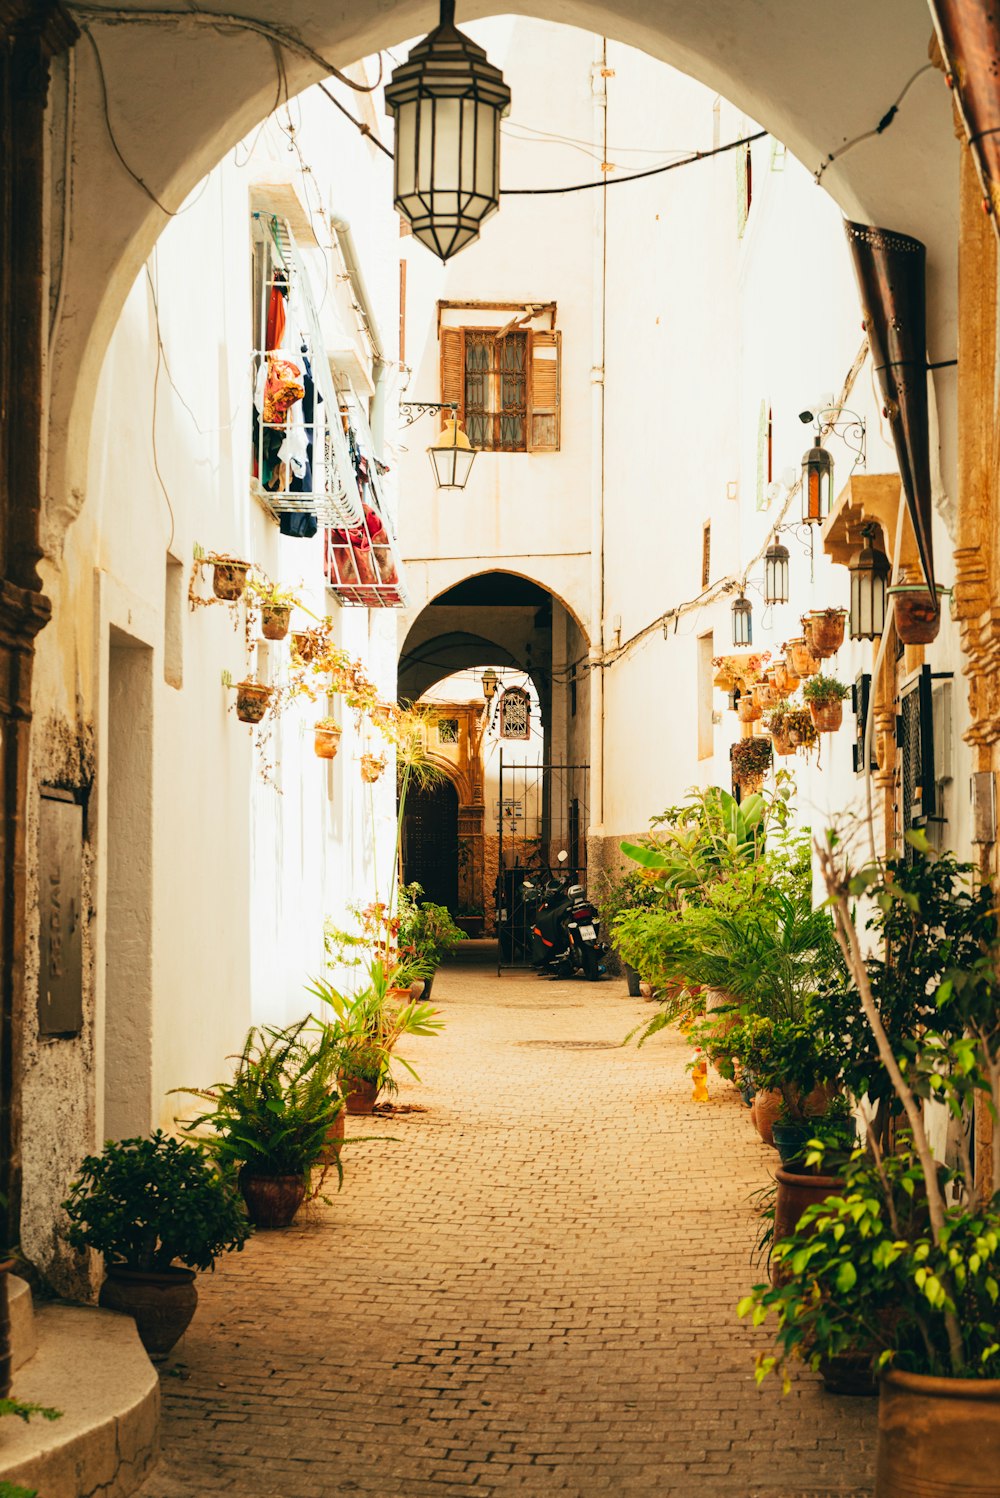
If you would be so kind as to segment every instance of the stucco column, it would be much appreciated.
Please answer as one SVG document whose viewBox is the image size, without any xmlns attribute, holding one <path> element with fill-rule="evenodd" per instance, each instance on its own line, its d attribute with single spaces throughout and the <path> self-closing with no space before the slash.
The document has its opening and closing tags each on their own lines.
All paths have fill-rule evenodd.
<svg viewBox="0 0 1000 1498">
<path fill-rule="evenodd" d="M 36 567 L 41 554 L 38 537 L 46 421 L 45 389 L 48 318 L 45 116 L 51 59 L 77 39 L 76 26 L 57 4 L 23 0 L 0 0 L 0 414 L 0 839 L 0 1190 L 5 1196 L 7 1242 L 18 1242 L 21 1181 L 21 1041 L 28 1011 L 24 983 L 26 934 L 26 817 L 34 639 L 51 612 Z"/>
</svg>

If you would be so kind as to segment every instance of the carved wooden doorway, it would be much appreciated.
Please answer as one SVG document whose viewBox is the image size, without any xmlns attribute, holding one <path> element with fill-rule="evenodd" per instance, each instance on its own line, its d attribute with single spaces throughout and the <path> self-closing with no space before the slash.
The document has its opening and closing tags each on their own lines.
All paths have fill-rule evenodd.
<svg viewBox="0 0 1000 1498">
<path fill-rule="evenodd" d="M 458 909 L 459 844 L 458 833 L 458 794 L 451 779 L 443 778 L 424 786 L 412 787 L 408 793 L 405 816 L 403 855 L 403 874 L 405 882 L 419 882 L 428 901 L 444 905 L 454 912 Z"/>
</svg>

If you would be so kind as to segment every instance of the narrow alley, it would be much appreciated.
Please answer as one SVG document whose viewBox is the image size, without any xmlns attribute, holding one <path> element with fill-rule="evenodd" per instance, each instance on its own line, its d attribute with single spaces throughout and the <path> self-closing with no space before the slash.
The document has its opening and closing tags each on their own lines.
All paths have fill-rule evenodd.
<svg viewBox="0 0 1000 1498">
<path fill-rule="evenodd" d="M 349 1150 L 344 1187 L 329 1206 L 314 1205 L 289 1231 L 261 1234 L 199 1281 L 200 1313 L 163 1368 L 163 1459 L 141 1498 L 197 1498 L 234 1493 L 256 1498 L 327 1498 L 343 1493 L 389 1498 L 622 1493 L 737 1498 L 860 1498 L 870 1492 L 876 1401 L 830 1397 L 806 1374 L 784 1399 L 772 1381 L 759 1392 L 753 1381 L 753 1337 L 734 1316 L 736 1300 L 759 1275 L 750 1264 L 756 1229 L 749 1202 L 778 1158 L 756 1138 L 736 1091 L 713 1077 L 709 1104 L 693 1105 L 684 1040 L 673 1030 L 638 1049 L 619 1042 L 650 1011 L 625 995 L 625 982 L 547 984 L 535 977 L 453 962 L 438 975 L 433 994 L 448 1023 L 442 1038 L 407 1043 L 422 1085 L 402 1079 L 397 1104 L 427 1109 L 374 1120 L 352 1118 L 348 1134 L 368 1136 Z"/>
</svg>

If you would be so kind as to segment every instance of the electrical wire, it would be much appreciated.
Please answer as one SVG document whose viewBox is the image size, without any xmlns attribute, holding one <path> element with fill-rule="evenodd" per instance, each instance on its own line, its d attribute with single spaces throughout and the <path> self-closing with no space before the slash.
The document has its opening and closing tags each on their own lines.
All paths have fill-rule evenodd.
<svg viewBox="0 0 1000 1498">
<path fill-rule="evenodd" d="M 358 84 L 294 33 L 253 18 L 233 13 L 167 9 L 138 11 L 87 3 L 69 5 L 74 16 L 92 18 L 104 24 L 174 24 L 181 22 L 203 24 L 220 31 L 230 28 L 252 32 L 305 57 L 322 68 L 325 75 L 334 77 L 356 92 L 371 94 L 381 87 L 383 79 L 382 57 L 379 53 L 379 76 L 373 84 Z"/>
<path fill-rule="evenodd" d="M 597 180 L 567 186 L 539 188 L 500 188 L 501 196 L 525 196 L 565 194 L 588 190 L 608 188 L 662 174 L 699 161 L 712 158 L 766 137 L 770 133 L 763 130 L 706 151 L 698 151 L 666 164 L 617 177 L 607 177 Z"/>
<path fill-rule="evenodd" d="M 151 438 L 151 451 L 154 469 L 166 503 L 170 519 L 170 530 L 166 548 L 168 554 L 173 546 L 176 528 L 174 508 L 160 468 L 157 441 L 158 391 L 163 349 L 160 337 L 159 321 L 154 283 L 147 264 L 146 271 L 150 286 L 157 334 L 156 355 L 152 401 Z"/>
<path fill-rule="evenodd" d="M 935 68 L 935 63 L 927 62 L 916 70 L 904 86 L 894 102 L 882 116 L 875 126 L 850 140 L 834 152 L 830 153 L 814 174 L 814 179 L 818 185 L 828 168 L 855 147 L 865 141 L 880 135 L 892 124 L 904 99 L 912 86 L 921 75 Z"/>
</svg>

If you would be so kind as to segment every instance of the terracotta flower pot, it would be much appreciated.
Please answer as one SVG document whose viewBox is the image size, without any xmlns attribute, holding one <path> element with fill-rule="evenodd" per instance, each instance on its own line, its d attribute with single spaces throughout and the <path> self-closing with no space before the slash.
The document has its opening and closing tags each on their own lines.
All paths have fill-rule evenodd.
<svg viewBox="0 0 1000 1498">
<path fill-rule="evenodd" d="M 806 1208 L 843 1189 L 843 1182 L 838 1177 L 798 1173 L 784 1166 L 780 1166 L 774 1171 L 777 1188 L 774 1222 L 774 1243 L 791 1235 Z M 775 1284 L 779 1283 L 780 1264 L 772 1261 L 771 1277 Z"/>
<path fill-rule="evenodd" d="M 783 1106 L 782 1094 L 776 1090 L 761 1090 L 755 1096 L 751 1111 L 754 1124 L 762 1140 L 767 1144 L 773 1146 L 773 1125 Z"/>
<path fill-rule="evenodd" d="M 357 1077 L 343 1076 L 341 1081 L 346 1103 L 346 1112 L 352 1115 L 372 1115 L 380 1089 L 379 1084 Z"/>
<path fill-rule="evenodd" d="M 737 783 L 746 795 L 756 795 L 762 790 L 764 782 L 764 772 L 745 772 L 736 777 Z"/>
<path fill-rule="evenodd" d="M 795 746 L 786 732 L 782 729 L 772 727 L 770 731 L 774 753 L 783 756 L 793 755 L 795 751 Z"/>
<path fill-rule="evenodd" d="M 780 661 L 775 664 L 773 678 L 781 696 L 787 697 L 792 695 L 800 685 L 800 679 L 791 669 L 787 661 Z"/>
<path fill-rule="evenodd" d="M 362 754 L 360 762 L 362 780 L 366 783 L 371 784 L 377 782 L 381 776 L 385 767 L 385 762 L 383 758 L 369 754 Z"/>
<path fill-rule="evenodd" d="M 828 700 L 822 703 L 816 702 L 809 702 L 810 712 L 817 731 L 825 733 L 836 732 L 841 726 L 843 715 L 843 700 Z"/>
<path fill-rule="evenodd" d="M 269 686 L 251 682 L 244 682 L 237 685 L 236 713 L 240 721 L 251 724 L 257 724 L 263 719 L 269 704 L 273 689 Z"/>
<path fill-rule="evenodd" d="M 326 1131 L 324 1148 L 317 1162 L 321 1166 L 333 1165 L 340 1157 L 343 1142 L 346 1136 L 346 1122 L 347 1110 L 345 1106 L 338 1113 Z"/>
<path fill-rule="evenodd" d="M 761 718 L 763 709 L 758 704 L 753 696 L 743 693 L 738 700 L 736 710 L 740 722 L 749 723 L 757 721 Z"/>
<path fill-rule="evenodd" d="M 143 1346 L 149 1354 L 165 1354 L 177 1343 L 192 1319 L 197 1305 L 197 1293 L 194 1270 L 179 1267 L 157 1272 L 110 1266 L 99 1295 L 99 1305 L 106 1309 L 122 1312 L 133 1318 Z"/>
<path fill-rule="evenodd" d="M 835 654 L 843 643 L 845 630 L 846 610 L 821 611 L 808 615 L 803 621 L 806 638 L 812 654 L 820 659 L 824 659 Z"/>
<path fill-rule="evenodd" d="M 216 597 L 225 601 L 236 601 L 241 598 L 245 590 L 250 563 L 233 559 L 213 562 L 213 591 Z"/>
<path fill-rule="evenodd" d="M 905 645 L 921 645 L 931 643 L 939 632 L 941 620 L 941 595 L 944 589 L 939 585 L 937 590 L 938 596 L 936 608 L 929 590 L 918 585 L 905 584 L 891 587 L 888 591 L 893 600 L 895 626 L 899 640 Z"/>
<path fill-rule="evenodd" d="M 317 724 L 314 729 L 314 751 L 317 757 L 324 759 L 331 760 L 335 758 L 339 745 L 342 729 L 337 725 L 322 726 Z"/>
<path fill-rule="evenodd" d="M 893 1370 L 883 1375 L 880 1388 L 875 1498 L 997 1498 L 1000 1488 L 1000 1380 L 940 1378 Z"/>
<path fill-rule="evenodd" d="M 284 1176 L 271 1176 L 253 1175 L 242 1170 L 239 1179 L 239 1187 L 246 1203 L 250 1219 L 257 1228 L 267 1230 L 284 1228 L 291 1224 L 307 1193 L 304 1177 L 300 1175 Z"/>
<path fill-rule="evenodd" d="M 755 684 L 753 691 L 753 699 L 756 705 L 762 710 L 774 705 L 778 696 L 776 688 L 766 681 Z"/>
<path fill-rule="evenodd" d="M 269 640 L 276 641 L 283 640 L 289 632 L 291 613 L 291 606 L 266 603 L 262 607 L 261 627 L 263 636 Z"/>
<path fill-rule="evenodd" d="M 786 647 L 789 663 L 799 678 L 807 678 L 817 674 L 820 665 L 804 639 L 790 641 Z"/>
<path fill-rule="evenodd" d="M 307 664 L 316 658 L 320 647 L 318 638 L 314 631 L 294 631 L 292 635 L 292 653 L 295 660 L 300 663 Z"/>
</svg>

